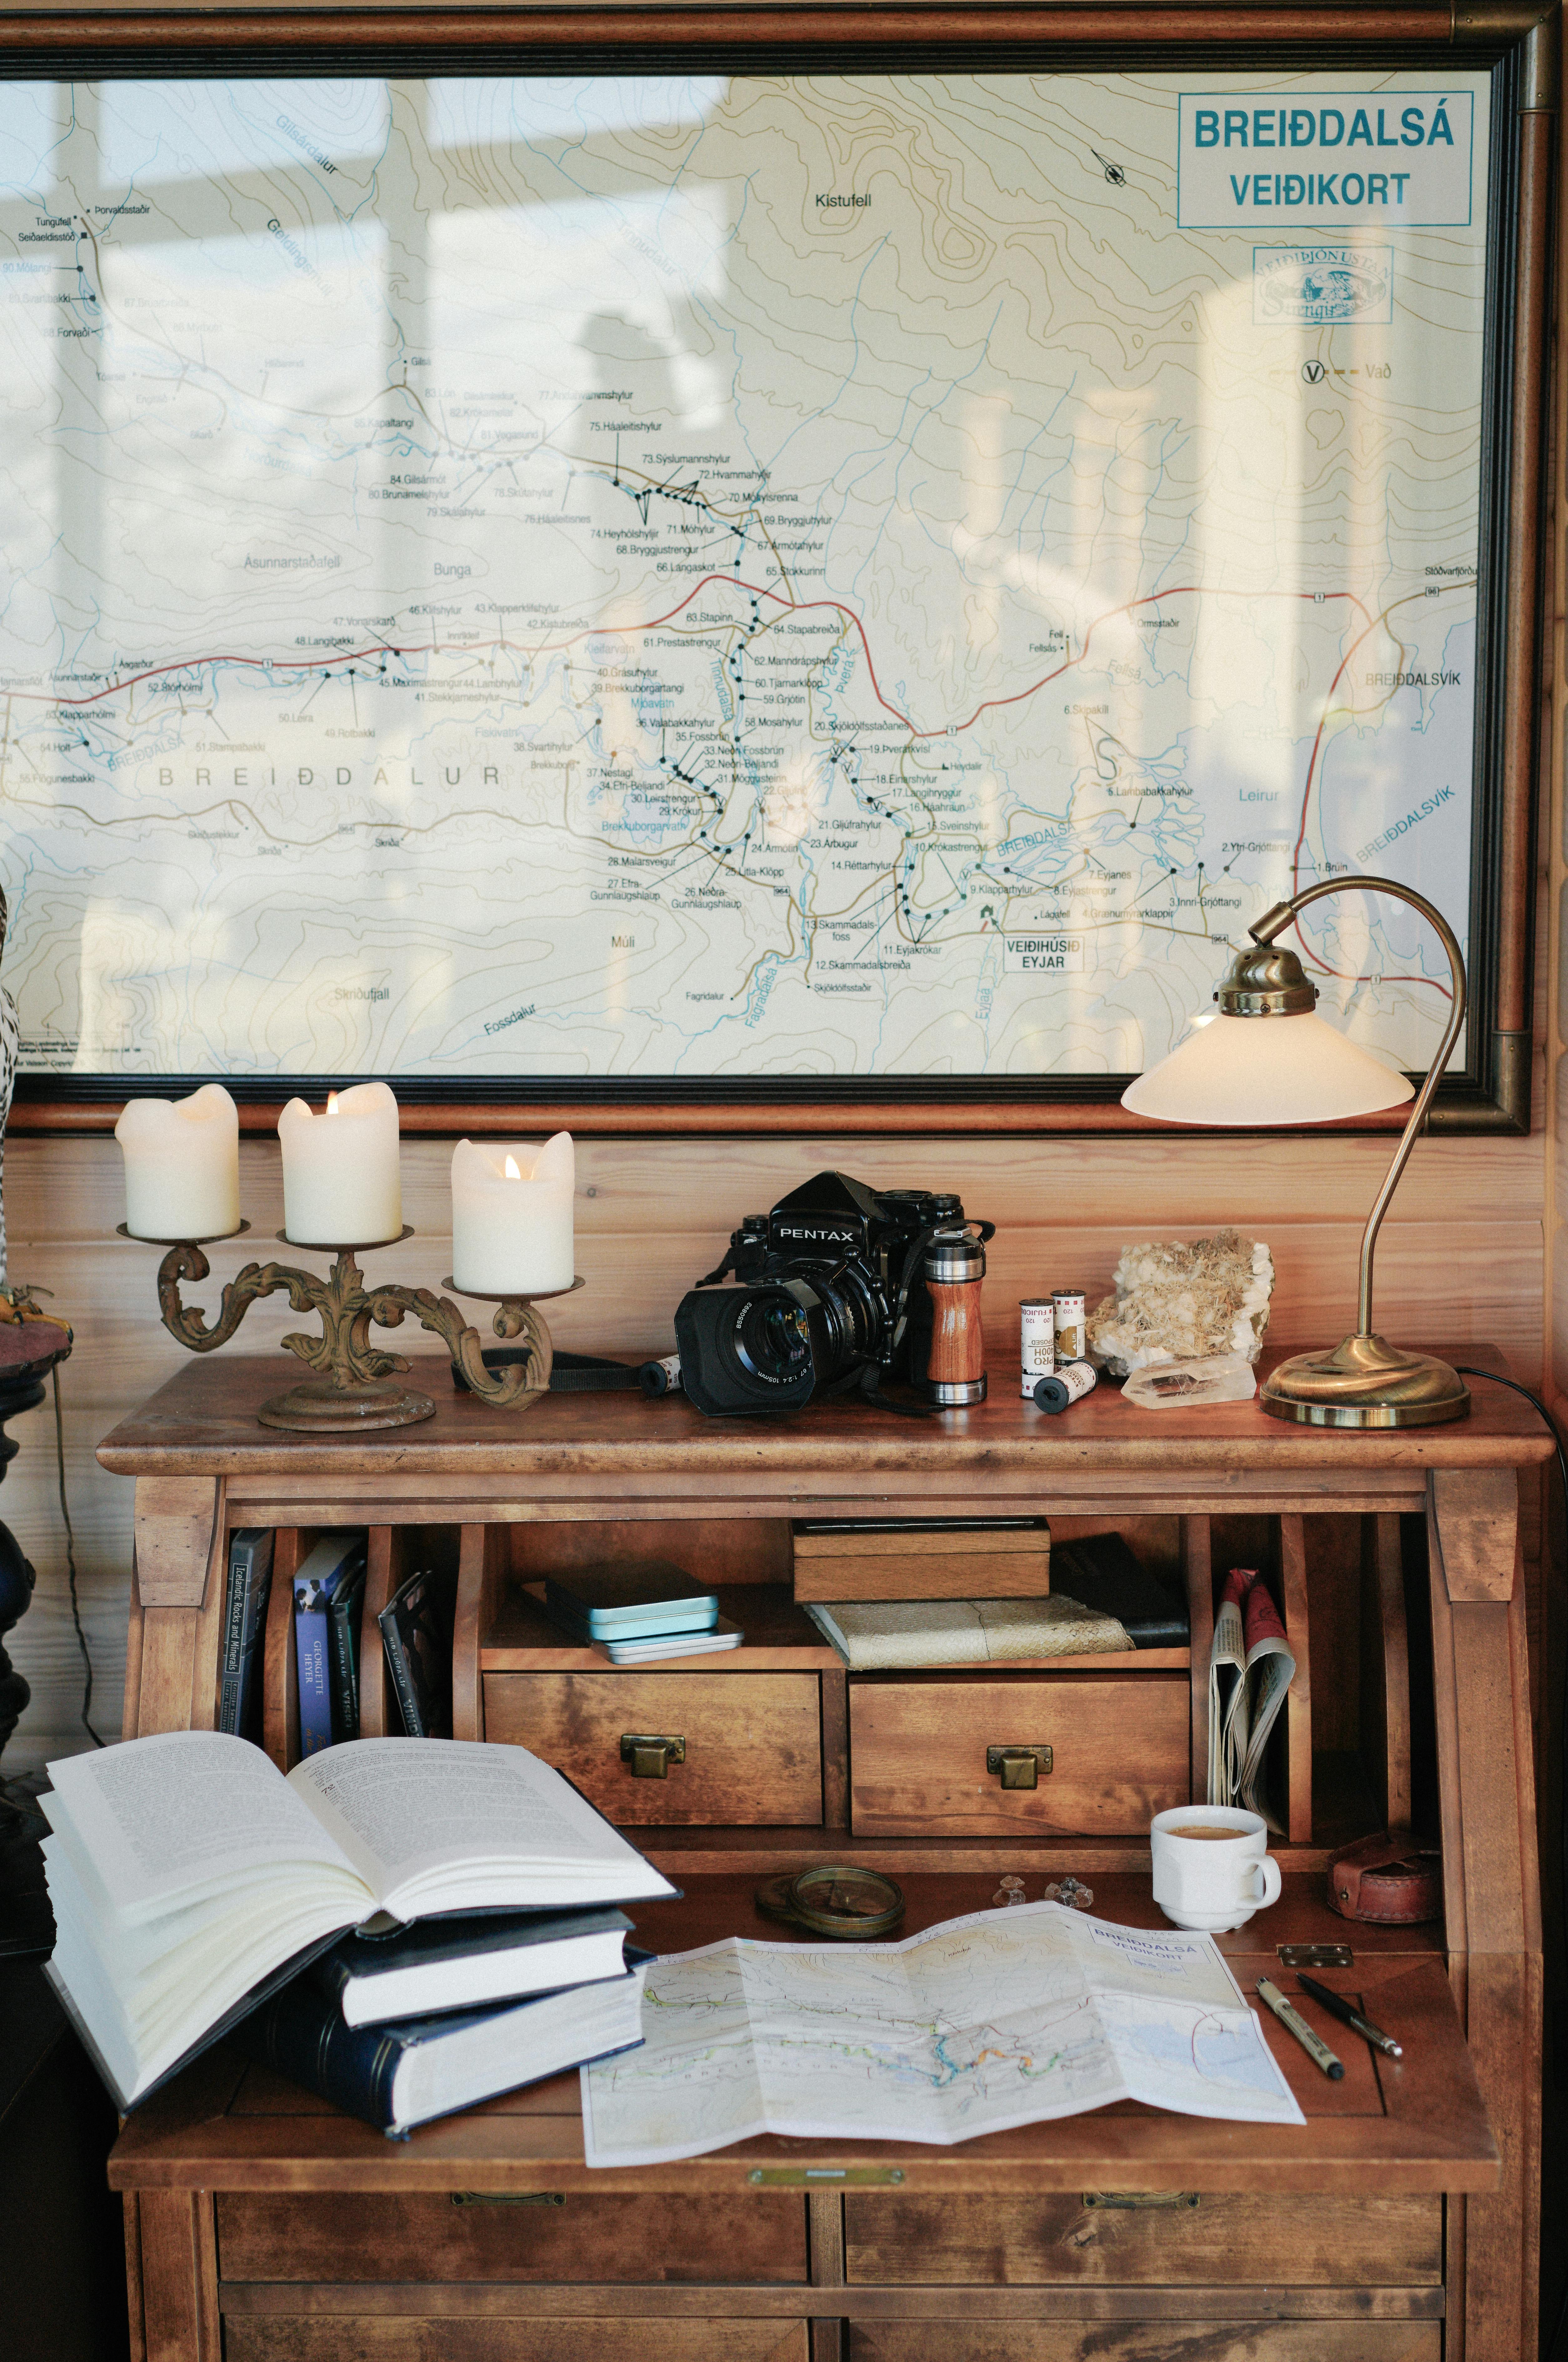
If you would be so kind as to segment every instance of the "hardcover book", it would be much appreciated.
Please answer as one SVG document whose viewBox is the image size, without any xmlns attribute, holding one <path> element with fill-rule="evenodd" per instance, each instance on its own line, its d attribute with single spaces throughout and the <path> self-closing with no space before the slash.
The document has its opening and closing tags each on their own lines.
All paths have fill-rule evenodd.
<svg viewBox="0 0 1568 2362">
<path fill-rule="evenodd" d="M 625 1940 L 633 1924 L 617 1908 L 570 1912 L 521 1912 L 449 1915 L 408 1926 L 373 1920 L 342 1938 L 311 1965 L 308 1977 L 350 2026 L 371 2025 L 445 2010 L 467 2009 L 538 1992 L 618 1977 L 623 1973 Z"/>
<path fill-rule="evenodd" d="M 455 1598 L 454 1582 L 435 1570 L 423 1570 L 408 1576 L 378 1617 L 378 1626 L 405 1734 L 411 1738 L 450 1738 L 452 1731 L 451 1684 L 452 1641 Z"/>
<path fill-rule="evenodd" d="M 260 1743 L 261 1685 L 258 1676 L 272 1573 L 274 1536 L 272 1529 L 240 1529 L 230 1536 L 225 1627 L 225 1650 L 217 1728 Z"/>
<path fill-rule="evenodd" d="M 51 1763 L 52 1790 L 40 1800 L 52 1829 L 42 1846 L 58 1941 L 47 1974 L 83 2035 L 121 2110 L 127 2111 L 332 1938 L 383 1912 L 402 1922 L 449 1912 L 558 1910 L 674 1894 L 675 1889 L 557 1772 L 521 1748 L 453 1741 L 361 1740 L 308 1756 L 285 1778 L 264 1753 L 232 1735 L 190 1730 L 150 1737 Z"/>
<path fill-rule="evenodd" d="M 317 1544 L 292 1578 L 301 1746 L 305 1756 L 331 1747 L 339 1735 L 334 1728 L 330 1606 L 340 1591 L 346 1595 L 356 1581 L 363 1586 L 367 1537 L 361 1531 L 338 1533 Z"/>
<path fill-rule="evenodd" d="M 557 1991 L 480 2011 L 422 2017 L 364 2028 L 350 2026 L 308 1978 L 285 1985 L 238 2029 L 239 2044 L 251 2057 L 395 2138 L 404 2136 L 412 2127 L 564 2070 L 633 2048 L 641 2042 L 641 1996 L 648 1959 L 641 1955 L 636 1964 L 604 1982 Z"/>
<path fill-rule="evenodd" d="M 333 1741 L 337 1745 L 359 1737 L 359 1683 L 361 1616 L 367 1575 L 363 1561 L 333 1591 L 327 1603 Z"/>
</svg>

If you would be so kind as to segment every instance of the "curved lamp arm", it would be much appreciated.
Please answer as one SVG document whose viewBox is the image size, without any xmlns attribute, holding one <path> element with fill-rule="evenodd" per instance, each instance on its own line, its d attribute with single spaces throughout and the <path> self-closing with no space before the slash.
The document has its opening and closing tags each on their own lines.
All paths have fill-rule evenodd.
<svg viewBox="0 0 1568 2362">
<path fill-rule="evenodd" d="M 1425 898 L 1402 884 L 1383 877 L 1346 876 L 1315 882 L 1266 913 L 1247 930 L 1258 944 L 1271 944 L 1309 904 L 1332 894 L 1352 890 L 1386 893 L 1417 910 L 1435 930 L 1448 955 L 1453 977 L 1453 1006 L 1442 1038 L 1411 1108 L 1408 1121 L 1367 1221 L 1361 1248 L 1358 1297 L 1358 1334 L 1371 1336 L 1374 1256 L 1381 1222 L 1419 1135 L 1464 1020 L 1466 1006 L 1466 977 L 1462 952 L 1454 933 L 1441 912 Z"/>
</svg>

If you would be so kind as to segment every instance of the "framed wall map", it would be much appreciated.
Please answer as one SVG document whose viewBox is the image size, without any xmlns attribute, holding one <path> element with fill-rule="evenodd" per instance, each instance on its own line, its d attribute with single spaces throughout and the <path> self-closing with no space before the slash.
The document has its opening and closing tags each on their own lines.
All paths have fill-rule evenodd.
<svg viewBox="0 0 1568 2362">
<path fill-rule="evenodd" d="M 433 1112 L 565 1109 L 587 1121 L 817 1121 L 1097 1123 L 1203 1007 L 1249 917 L 1325 869 L 1387 873 L 1437 900 L 1467 941 L 1477 1010 L 1447 1120 L 1516 1126 L 1528 1118 L 1528 889 L 1539 531 L 1545 92 L 1538 41 L 1391 49 L 1343 36 L 1335 55 L 1160 48 L 1124 14 L 1114 49 L 948 41 L 891 71 L 868 17 L 854 50 L 663 51 L 655 28 L 576 18 L 577 50 L 533 48 L 399 57 L 394 19 L 364 65 L 247 49 L 215 18 L 202 53 L 88 54 L 65 78 L 44 46 L 0 92 L 0 414 L 8 491 L 0 808 L 26 1097 L 82 1109 L 214 1075 L 267 1102 L 312 1079 L 385 1075 Z M 1403 907 L 1335 900 L 1302 922 L 1325 1008 L 1390 1061 L 1423 1068 L 1442 1029 L 1447 963 Z"/>
</svg>

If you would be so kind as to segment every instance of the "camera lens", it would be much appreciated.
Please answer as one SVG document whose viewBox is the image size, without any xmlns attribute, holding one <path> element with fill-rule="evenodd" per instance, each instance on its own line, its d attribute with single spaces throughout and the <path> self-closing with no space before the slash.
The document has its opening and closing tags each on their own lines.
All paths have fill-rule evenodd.
<svg viewBox="0 0 1568 2362">
<path fill-rule="evenodd" d="M 770 1385 L 791 1384 L 811 1365 L 811 1342 L 806 1312 L 797 1301 L 783 1292 L 757 1291 L 748 1296 L 740 1307 L 734 1328 L 734 1348 L 744 1368 Z"/>
</svg>

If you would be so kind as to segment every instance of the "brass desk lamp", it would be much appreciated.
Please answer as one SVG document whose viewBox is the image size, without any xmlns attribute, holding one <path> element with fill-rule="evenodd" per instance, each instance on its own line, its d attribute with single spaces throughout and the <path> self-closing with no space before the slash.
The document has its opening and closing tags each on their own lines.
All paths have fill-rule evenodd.
<svg viewBox="0 0 1568 2362">
<path fill-rule="evenodd" d="M 1327 895 L 1353 889 L 1389 894 L 1418 910 L 1437 932 L 1451 962 L 1453 1001 L 1444 1032 L 1366 1223 L 1361 1248 L 1357 1330 L 1332 1351 L 1299 1354 L 1279 1364 L 1260 1390 L 1260 1406 L 1274 1417 L 1310 1425 L 1366 1429 L 1433 1425 L 1467 1415 L 1471 1397 L 1460 1376 L 1445 1363 L 1391 1345 L 1372 1328 L 1373 1265 L 1378 1231 L 1464 1022 L 1467 989 L 1463 956 L 1453 932 L 1432 904 L 1412 889 L 1387 878 L 1342 876 L 1315 883 L 1266 911 L 1249 930 L 1255 947 L 1239 952 L 1215 996 L 1220 1011 L 1125 1090 L 1122 1104 L 1142 1115 L 1190 1124 L 1248 1127 L 1319 1122 L 1392 1107 L 1412 1098 L 1410 1082 L 1358 1048 L 1313 1013 L 1317 996 L 1296 955 L 1276 940 L 1305 907 Z"/>
</svg>

